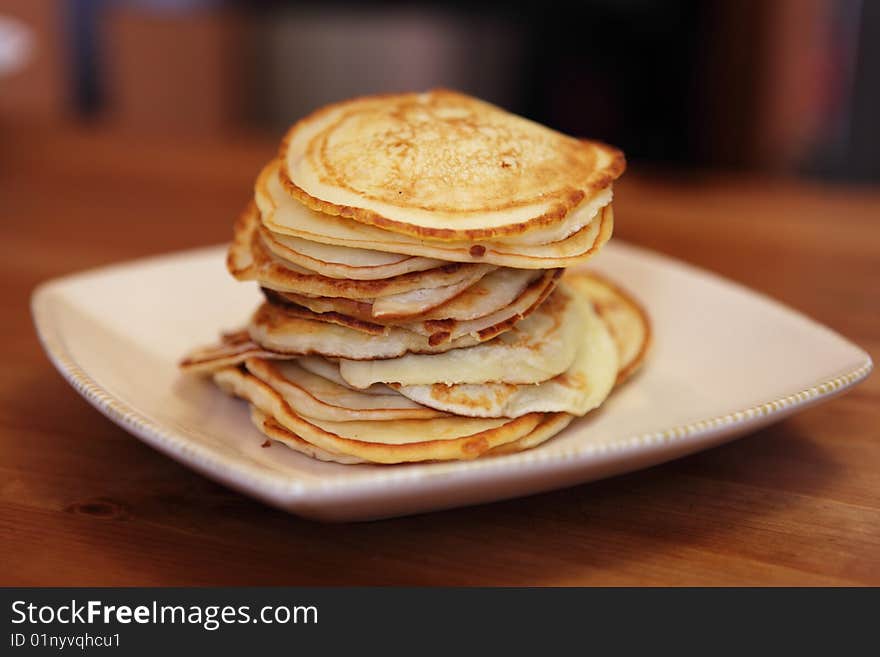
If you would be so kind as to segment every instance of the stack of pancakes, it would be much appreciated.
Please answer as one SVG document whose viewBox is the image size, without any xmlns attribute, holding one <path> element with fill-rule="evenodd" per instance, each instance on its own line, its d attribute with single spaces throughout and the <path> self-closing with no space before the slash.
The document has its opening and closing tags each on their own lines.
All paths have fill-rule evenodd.
<svg viewBox="0 0 880 657">
<path fill-rule="evenodd" d="M 573 139 L 473 98 L 449 91 L 358 98 L 321 109 L 294 125 L 283 140 L 279 156 L 262 170 L 256 182 L 254 198 L 237 221 L 226 265 L 238 280 L 259 282 L 265 298 L 243 331 L 224 335 L 219 344 L 193 351 L 181 364 L 185 370 L 208 372 L 222 389 L 250 402 L 253 422 L 268 437 L 315 458 L 343 463 L 383 463 L 459 459 L 521 450 L 539 444 L 602 403 L 614 387 L 639 366 L 649 339 L 648 322 L 639 305 L 618 287 L 592 273 L 563 271 L 594 256 L 612 233 L 611 184 L 625 169 L 622 153 L 602 144 Z"/>
</svg>

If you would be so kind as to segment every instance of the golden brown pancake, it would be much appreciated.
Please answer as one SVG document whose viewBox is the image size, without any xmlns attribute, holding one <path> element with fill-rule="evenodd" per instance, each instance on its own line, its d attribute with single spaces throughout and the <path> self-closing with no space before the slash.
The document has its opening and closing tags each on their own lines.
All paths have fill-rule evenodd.
<svg viewBox="0 0 880 657">
<path fill-rule="evenodd" d="M 369 298 L 373 299 L 420 290 L 453 286 L 466 287 L 494 269 L 493 265 L 483 264 L 449 263 L 426 271 L 415 271 L 381 280 L 354 280 L 330 278 L 301 268 L 292 263 L 288 263 L 273 255 L 263 244 L 258 230 L 260 218 L 252 202 L 243 212 L 236 223 L 233 242 L 230 246 L 227 259 L 227 268 L 234 277 L 242 281 L 257 280 L 262 286 L 281 291 L 291 291 L 305 294 L 334 297 L 340 296 L 352 299 Z"/>
<path fill-rule="evenodd" d="M 516 417 L 532 412 L 564 412 L 582 416 L 602 403 L 612 390 L 619 371 L 619 360 L 617 347 L 604 321 L 596 314 L 588 300 L 582 300 L 577 320 L 580 328 L 574 360 L 564 372 L 536 384 L 514 384 L 502 382 L 491 382 L 448 385 L 444 384 L 391 386 L 407 398 L 426 406 L 459 415 L 477 417 Z"/>
<path fill-rule="evenodd" d="M 198 347 L 189 352 L 180 362 L 180 367 L 186 372 L 211 372 L 224 367 L 237 365 L 252 357 L 269 359 L 274 358 L 285 358 L 285 355 L 267 350 L 252 341 L 246 330 L 222 335 L 220 343 L 207 346 Z"/>
<path fill-rule="evenodd" d="M 287 195 L 278 178 L 278 166 L 274 161 L 264 168 L 257 180 L 255 188 L 255 201 L 259 209 L 262 223 L 273 234 L 288 235 L 324 244 L 357 249 L 351 256 L 357 258 L 362 250 L 366 249 L 459 262 L 482 263 L 529 269 L 573 266 L 591 258 L 611 236 L 613 229 L 613 211 L 610 203 L 604 206 L 584 225 L 571 230 L 537 231 L 527 234 L 534 239 L 528 243 L 499 240 L 443 242 L 391 232 L 341 217 L 326 214 L 312 210 Z"/>
<path fill-rule="evenodd" d="M 280 154 L 283 164 L 280 175 L 289 193 L 304 205 L 326 214 L 338 215 L 390 231 L 435 240 L 487 240 L 516 236 L 562 224 L 584 226 L 599 209 L 592 201 L 625 170 L 623 154 L 601 143 L 574 139 L 477 99 L 456 92 L 437 90 L 431 92 L 365 97 L 327 106 L 296 123 L 285 136 Z"/>
<path fill-rule="evenodd" d="M 621 383 L 633 375 L 643 363 L 651 344 L 651 325 L 647 313 L 639 302 L 628 292 L 620 286 L 595 271 L 573 271 L 566 273 L 564 280 L 573 288 L 590 298 L 597 312 L 606 324 L 617 346 L 621 361 L 617 384 Z"/>
<path fill-rule="evenodd" d="M 506 305 L 491 313 L 468 320 L 448 319 L 422 319 L 427 315 L 442 315 L 442 308 L 450 306 L 452 311 L 466 316 L 477 309 L 478 304 L 476 299 L 456 303 L 469 292 L 470 288 L 447 304 L 424 314 L 392 320 L 371 317 L 372 306 L 358 301 L 339 299 L 312 299 L 301 295 L 283 294 L 264 289 L 264 294 L 273 303 L 287 308 L 291 316 L 337 324 L 374 335 L 387 334 L 390 327 L 395 325 L 418 334 L 429 337 L 429 344 L 437 344 L 469 335 L 480 342 L 489 340 L 514 327 L 516 323 L 533 313 L 553 290 L 561 275 L 561 270 L 551 270 L 535 278 L 522 289 L 519 294 Z M 488 289 L 484 288 L 485 295 L 493 295 Z"/>
<path fill-rule="evenodd" d="M 254 406 L 250 404 L 250 415 L 252 423 L 268 438 L 276 441 L 292 449 L 316 460 L 339 463 L 349 465 L 367 462 L 363 459 L 319 448 L 298 436 L 281 425 L 270 415 L 264 413 Z"/>
<path fill-rule="evenodd" d="M 280 259 L 330 278 L 361 280 L 373 280 L 390 278 L 415 271 L 423 271 L 441 266 L 446 263 L 441 260 L 366 249 L 333 246 L 292 236 L 273 233 L 261 225 L 259 230 L 261 239 L 265 247 Z"/>
<path fill-rule="evenodd" d="M 580 323 L 583 306 L 588 302 L 560 284 L 553 293 L 529 316 L 493 340 L 465 348 L 457 348 L 439 353 L 418 353 L 414 350 L 400 357 L 356 360 L 345 357 L 340 358 L 340 373 L 347 382 L 356 387 L 364 388 L 374 383 L 399 383 L 403 385 L 418 385 L 496 382 L 522 384 L 539 383 L 562 373 L 570 367 L 575 359 L 582 330 Z"/>
<path fill-rule="evenodd" d="M 264 293 L 269 304 L 281 310 L 286 317 L 333 324 L 376 336 L 389 334 L 391 328 L 391 324 L 380 324 L 334 311 L 328 311 L 320 313 L 313 311 L 306 306 L 295 303 L 273 291 L 264 289 Z"/>
<path fill-rule="evenodd" d="M 260 358 L 249 358 L 245 363 L 247 371 L 280 394 L 293 411 L 304 417 L 337 422 L 370 420 L 381 421 L 424 419 L 447 416 L 447 414 L 421 405 L 408 399 L 386 386 L 376 386 L 367 390 L 354 390 L 303 369 L 294 360 L 272 361 Z"/>
<path fill-rule="evenodd" d="M 428 354 L 478 344 L 480 338 L 467 335 L 454 340 L 432 344 L 429 337 L 398 327 L 391 327 L 383 334 L 377 335 L 348 327 L 341 321 L 331 323 L 303 316 L 303 311 L 292 313 L 286 308 L 265 302 L 255 312 L 248 326 L 248 331 L 252 340 L 266 351 L 286 354 L 290 356 L 317 354 L 332 357 L 367 360 L 399 357 L 407 353 Z"/>
<path fill-rule="evenodd" d="M 225 368 L 214 373 L 214 380 L 225 392 L 247 400 L 265 415 L 273 417 L 276 422 L 300 438 L 325 451 L 348 455 L 376 463 L 393 463 L 438 460 L 473 459 L 493 448 L 526 436 L 539 424 L 543 417 L 539 412 L 511 420 L 466 418 L 453 416 L 423 420 L 332 422 L 305 418 L 294 412 L 280 394 L 259 379 L 236 368 Z"/>
<path fill-rule="evenodd" d="M 319 313 L 326 312 L 337 312 L 363 320 L 385 325 L 394 325 L 418 321 L 441 320 L 467 321 L 481 318 L 497 312 L 513 303 L 529 289 L 535 287 L 545 287 L 554 283 L 563 270 L 518 270 L 504 267 L 496 269 L 443 304 L 432 308 L 414 308 L 406 314 L 377 316 L 373 311 L 373 300 L 353 300 L 340 297 L 312 297 L 295 293 L 276 293 L 263 291 L 268 295 L 275 295 Z"/>
<path fill-rule="evenodd" d="M 485 456 L 497 456 L 515 453 L 536 447 L 554 437 L 569 425 L 575 418 L 574 414 L 561 413 L 546 413 L 541 422 L 528 434 L 517 440 L 492 448 Z"/>
</svg>

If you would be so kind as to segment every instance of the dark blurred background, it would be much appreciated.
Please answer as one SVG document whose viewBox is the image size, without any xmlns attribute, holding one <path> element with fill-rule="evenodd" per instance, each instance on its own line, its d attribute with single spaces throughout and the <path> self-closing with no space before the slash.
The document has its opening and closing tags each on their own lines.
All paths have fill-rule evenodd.
<svg viewBox="0 0 880 657">
<path fill-rule="evenodd" d="M 729 169 L 847 181 L 880 182 L 880 3 L 855 0 L 709 0 L 705 1 L 595 0 L 572 3 L 407 2 L 239 2 L 211 0 L 0 0 L 0 126 L 71 123 L 159 137 L 220 140 L 255 133 L 277 138 L 288 124 L 321 104 L 359 94 L 446 86 L 469 92 L 568 133 L 605 140 L 623 148 L 634 168 L 682 171 Z"/>
</svg>

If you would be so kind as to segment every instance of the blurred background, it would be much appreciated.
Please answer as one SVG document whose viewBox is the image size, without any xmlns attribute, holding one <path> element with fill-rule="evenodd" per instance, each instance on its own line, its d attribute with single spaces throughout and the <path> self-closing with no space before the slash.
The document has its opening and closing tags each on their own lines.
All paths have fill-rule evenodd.
<svg viewBox="0 0 880 657">
<path fill-rule="evenodd" d="M 724 169 L 857 182 L 880 182 L 880 3 L 855 0 L 585 0 L 576 4 L 467 2 L 242 2 L 211 0 L 0 0 L 0 131 L 44 125 L 69 125 L 164 139 L 202 139 L 221 142 L 246 135 L 277 139 L 290 123 L 321 104 L 359 94 L 446 86 L 469 92 L 568 133 L 605 140 L 623 148 L 633 168 L 683 171 Z"/>
</svg>

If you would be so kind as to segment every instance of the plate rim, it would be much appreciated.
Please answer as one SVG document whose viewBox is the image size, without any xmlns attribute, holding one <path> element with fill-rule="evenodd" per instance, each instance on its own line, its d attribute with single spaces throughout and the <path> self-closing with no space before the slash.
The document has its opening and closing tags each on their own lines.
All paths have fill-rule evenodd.
<svg viewBox="0 0 880 657">
<path fill-rule="evenodd" d="M 599 457 L 675 444 L 680 448 L 716 437 L 732 427 L 748 427 L 754 423 L 766 424 L 841 393 L 865 379 L 874 367 L 868 352 L 825 325 L 761 292 L 681 260 L 618 240 L 614 246 L 705 276 L 771 303 L 844 341 L 861 355 L 863 361 L 851 370 L 775 399 L 714 417 L 644 433 L 620 437 L 599 445 L 573 445 L 563 450 L 546 451 L 538 449 L 487 459 L 432 463 L 398 464 L 381 472 L 352 472 L 352 476 L 337 480 L 307 483 L 268 468 L 263 464 L 246 462 L 189 440 L 186 435 L 155 422 L 99 384 L 73 357 L 56 322 L 51 319 L 53 295 L 62 287 L 93 276 L 111 275 L 121 270 L 208 254 L 222 247 L 216 245 L 150 256 L 92 268 L 48 280 L 36 286 L 31 296 L 30 309 L 38 338 L 51 363 L 66 381 L 100 413 L 153 448 L 214 480 L 274 505 L 282 505 L 305 501 L 313 503 L 362 493 L 381 485 L 404 486 L 408 483 L 424 484 L 439 477 L 462 476 L 478 471 L 493 474 L 538 466 L 542 469 L 587 467 Z"/>
</svg>

